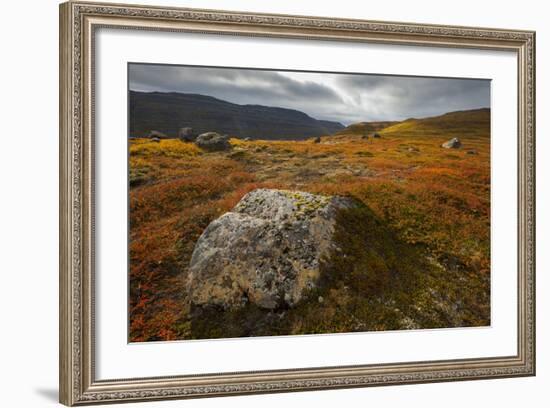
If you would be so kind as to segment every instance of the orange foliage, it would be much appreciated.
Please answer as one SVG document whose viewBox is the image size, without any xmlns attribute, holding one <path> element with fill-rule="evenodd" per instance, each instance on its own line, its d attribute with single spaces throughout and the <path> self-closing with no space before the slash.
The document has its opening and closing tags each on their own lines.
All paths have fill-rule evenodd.
<svg viewBox="0 0 550 408">
<path fill-rule="evenodd" d="M 490 171 L 488 138 L 466 140 L 463 150 L 450 152 L 438 146 L 447 139 L 445 135 L 425 137 L 415 135 L 414 139 L 382 132 L 382 139 L 367 142 L 359 138 L 338 136 L 323 139 L 322 143 L 284 141 L 280 142 L 255 141 L 251 142 L 233 140 L 234 153 L 203 153 L 193 145 L 175 141 L 163 141 L 157 144 L 144 141 L 131 141 L 130 175 L 134 174 L 137 181 L 130 191 L 130 341 L 169 340 L 186 337 L 188 329 L 186 322 L 185 275 L 196 240 L 210 222 L 235 206 L 245 193 L 257 188 L 289 188 L 334 195 L 352 195 L 366 204 L 407 242 L 424 246 L 437 258 L 451 254 L 471 270 L 488 275 L 490 266 Z M 474 146 L 479 154 L 467 156 L 466 149 Z"/>
</svg>

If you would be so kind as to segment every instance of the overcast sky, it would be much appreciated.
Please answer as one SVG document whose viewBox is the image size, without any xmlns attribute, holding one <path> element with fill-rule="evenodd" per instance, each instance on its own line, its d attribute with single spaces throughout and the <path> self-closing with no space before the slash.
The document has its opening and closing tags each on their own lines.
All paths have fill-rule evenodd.
<svg viewBox="0 0 550 408">
<path fill-rule="evenodd" d="M 256 104 L 300 110 L 317 119 L 338 121 L 346 125 L 360 121 L 401 120 L 413 117 L 417 118 L 437 115 L 451 111 L 490 107 L 490 80 L 407 77 L 357 74 L 339 74 L 258 70 L 223 68 L 211 68 L 163 65 L 129 64 L 129 85 L 131 90 L 194 93 L 207 95 L 238 104 Z"/>
</svg>

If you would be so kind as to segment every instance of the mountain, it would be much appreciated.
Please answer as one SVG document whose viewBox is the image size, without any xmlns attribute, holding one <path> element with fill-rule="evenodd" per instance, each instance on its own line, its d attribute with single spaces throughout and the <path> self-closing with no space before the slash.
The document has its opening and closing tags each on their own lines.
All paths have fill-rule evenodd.
<svg viewBox="0 0 550 408">
<path fill-rule="evenodd" d="M 417 119 L 413 118 L 405 120 L 388 127 L 383 130 L 383 134 L 414 133 L 420 133 L 424 135 L 436 135 L 445 134 L 451 136 L 462 136 L 462 137 L 483 135 L 490 136 L 490 126 L 491 113 L 490 108 L 483 108 L 471 110 L 455 111 L 432 117 Z"/>
<path fill-rule="evenodd" d="M 257 105 L 239 105 L 208 96 L 197 94 L 130 91 L 129 99 L 130 119 L 130 137 L 146 137 L 151 130 L 159 131 L 175 138 L 180 127 L 192 127 L 196 133 L 212 131 L 240 138 L 249 137 L 253 139 L 278 140 L 293 140 L 304 139 L 315 136 L 329 135 L 345 127 L 341 123 L 315 119 L 302 112 L 290 109 Z"/>
</svg>

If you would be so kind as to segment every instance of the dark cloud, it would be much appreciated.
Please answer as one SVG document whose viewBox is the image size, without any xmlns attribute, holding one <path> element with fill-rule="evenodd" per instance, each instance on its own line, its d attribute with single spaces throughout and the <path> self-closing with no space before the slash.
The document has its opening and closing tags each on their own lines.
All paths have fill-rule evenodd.
<svg viewBox="0 0 550 408">
<path fill-rule="evenodd" d="M 129 82 L 131 90 L 197 93 L 212 96 L 238 104 L 257 104 L 297 109 L 319 119 L 335 120 L 347 124 L 360 121 L 379 120 L 393 120 L 436 115 L 450 111 L 490 106 L 490 82 L 486 80 L 404 77 L 374 75 L 309 73 L 221 68 L 210 68 L 164 65 L 130 64 L 129 73 Z"/>
</svg>

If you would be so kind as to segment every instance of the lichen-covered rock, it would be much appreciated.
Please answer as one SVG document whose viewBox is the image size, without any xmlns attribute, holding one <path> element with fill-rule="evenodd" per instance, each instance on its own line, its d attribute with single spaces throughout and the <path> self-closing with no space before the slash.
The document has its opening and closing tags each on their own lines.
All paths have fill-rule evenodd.
<svg viewBox="0 0 550 408">
<path fill-rule="evenodd" d="M 319 276 L 320 261 L 333 247 L 332 238 L 337 210 L 352 207 L 356 204 L 349 198 L 325 196 L 293 191 L 266 189 L 257 189 L 245 195 L 234 209 L 212 222 L 197 241 L 190 264 L 187 287 L 191 303 L 195 305 L 217 305 L 225 309 L 238 308 L 249 302 L 265 309 L 273 309 L 293 306 L 303 298 L 309 290 L 316 286 Z"/>
<path fill-rule="evenodd" d="M 442 144 L 441 147 L 450 149 L 451 148 L 459 148 L 461 147 L 461 143 L 459 139 L 455 137 Z"/>
<path fill-rule="evenodd" d="M 229 137 L 226 135 L 221 135 L 215 132 L 207 132 L 198 136 L 195 141 L 196 145 L 201 148 L 208 151 L 223 151 L 231 149 L 231 145 L 229 142 Z"/>
</svg>

